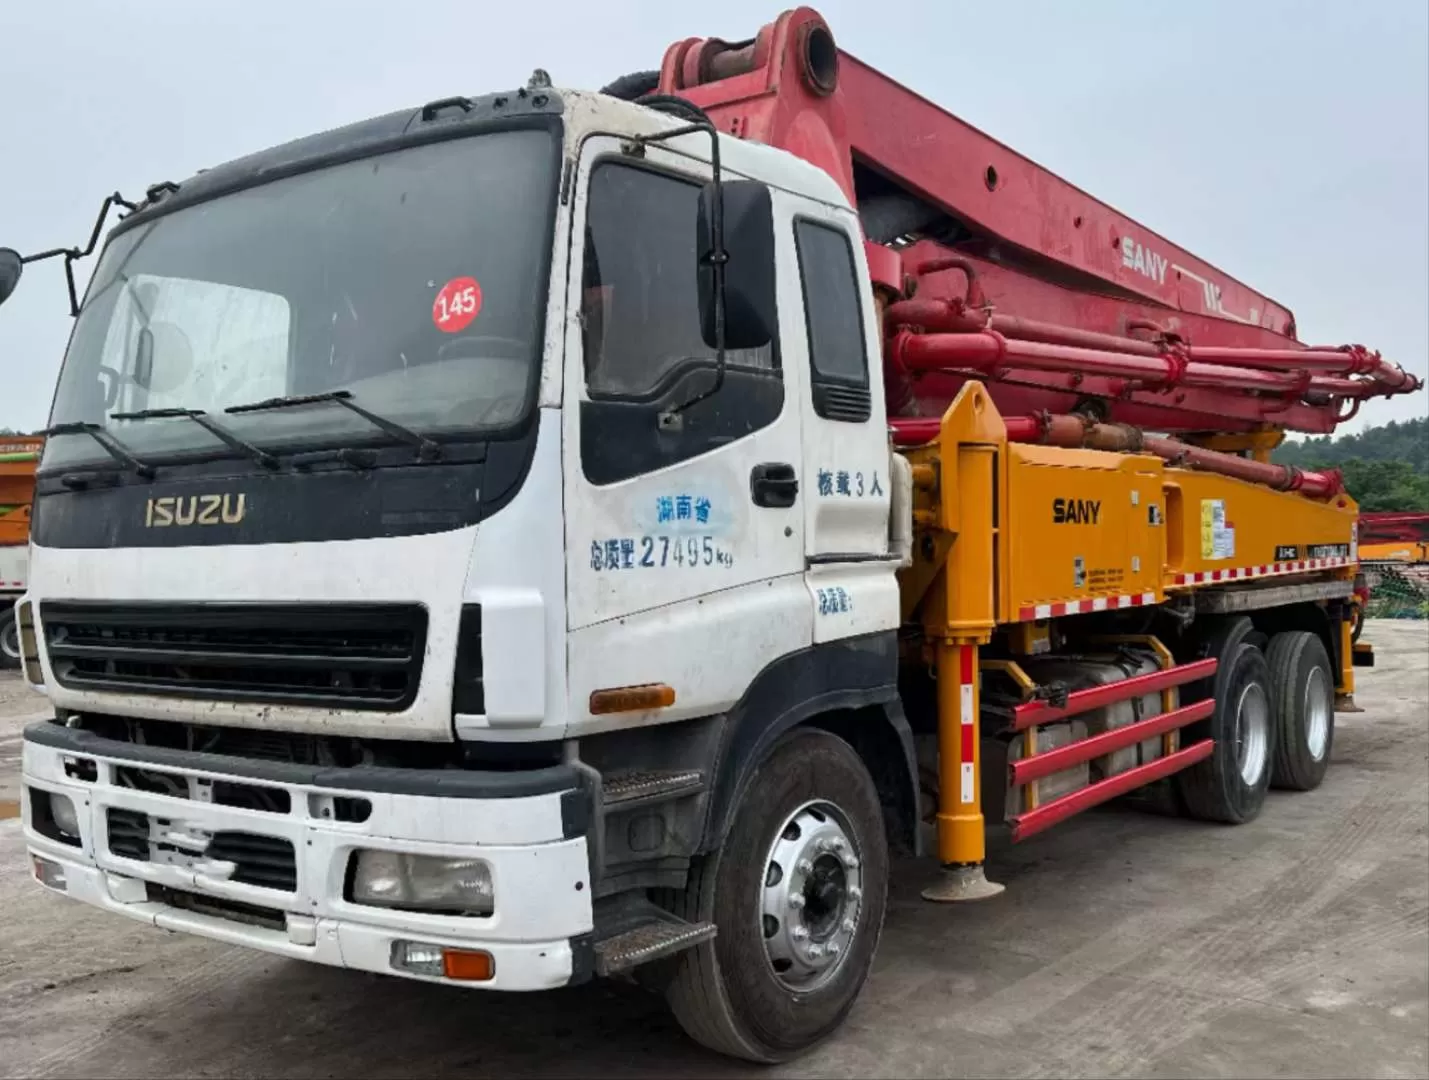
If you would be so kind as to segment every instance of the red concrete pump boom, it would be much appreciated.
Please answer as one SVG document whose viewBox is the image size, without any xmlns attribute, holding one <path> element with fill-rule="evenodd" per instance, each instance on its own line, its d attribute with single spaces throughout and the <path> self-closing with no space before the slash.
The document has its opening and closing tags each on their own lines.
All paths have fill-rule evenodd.
<svg viewBox="0 0 1429 1080">
<path fill-rule="evenodd" d="M 1412 511 L 1404 512 L 1383 511 L 1361 514 L 1359 536 L 1361 543 L 1429 542 L 1429 512 Z"/>
<path fill-rule="evenodd" d="M 621 83 L 678 97 L 704 110 L 718 129 L 788 150 L 823 168 L 840 183 L 860 213 L 870 268 L 885 319 L 884 365 L 891 425 L 912 440 L 923 426 L 910 418 L 938 416 L 969 377 L 984 381 L 1004 415 L 1066 414 L 1202 439 L 1209 434 L 1274 429 L 1326 433 L 1355 413 L 1364 398 L 1413 391 L 1419 381 L 1360 345 L 1309 349 L 1297 341 L 1294 315 L 1286 309 L 838 49 L 824 19 L 807 6 L 785 12 L 748 41 L 690 38 L 667 48 L 657 80 L 633 75 Z"/>
</svg>

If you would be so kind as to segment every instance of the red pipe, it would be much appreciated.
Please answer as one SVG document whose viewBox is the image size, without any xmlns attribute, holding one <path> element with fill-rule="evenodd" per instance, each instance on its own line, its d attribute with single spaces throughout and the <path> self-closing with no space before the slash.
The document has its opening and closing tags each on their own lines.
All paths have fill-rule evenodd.
<svg viewBox="0 0 1429 1080">
<path fill-rule="evenodd" d="M 1161 357 L 1168 350 L 1153 342 L 1008 315 L 994 314 L 989 317 L 971 314 L 960 302 L 929 298 L 904 300 L 890 305 L 886 311 L 885 324 L 890 330 L 903 325 L 944 332 L 973 332 L 986 329 L 1000 333 L 1006 338 L 1123 352 L 1150 357 Z"/>
<path fill-rule="evenodd" d="M 888 356 L 903 369 L 924 371 L 963 368 L 995 377 L 1003 365 L 1018 365 L 1051 372 L 1132 379 L 1148 388 L 1176 386 L 1205 389 L 1232 389 L 1299 398 L 1310 391 L 1348 398 L 1375 396 L 1384 390 L 1374 381 L 1312 376 L 1307 372 L 1232 366 L 1184 360 L 1179 351 L 1123 351 L 1009 338 L 996 330 L 917 334 L 900 329 L 888 345 Z M 906 301 L 890 306 L 890 311 L 907 305 L 936 303 L 925 301 Z"/>
<path fill-rule="evenodd" d="M 1304 393 L 1308 381 L 1300 374 L 1185 362 L 1169 352 L 1148 355 L 1008 338 L 995 331 L 919 334 L 900 330 L 891 343 L 890 352 L 902 366 L 911 370 L 936 370 L 950 368 L 970 368 L 989 375 L 1005 364 L 1015 364 L 1048 371 L 1128 378 L 1158 386 L 1169 385 Z"/>
<path fill-rule="evenodd" d="M 1173 439 L 1156 436 L 1143 436 L 1141 441 L 1145 449 L 1167 461 L 1193 466 L 1202 470 L 1272 487 L 1278 490 L 1295 490 L 1312 499 L 1327 500 L 1342 491 L 1342 477 L 1338 470 L 1327 470 L 1323 472 L 1304 472 L 1293 467 L 1264 463 L 1198 447 Z"/>
<path fill-rule="evenodd" d="M 1214 751 L 1214 740 L 1205 739 L 1175 753 L 1125 771 L 1046 803 L 1034 809 L 1009 818 L 1011 839 L 1015 842 L 1023 840 L 1079 812 L 1179 771 L 1209 756 Z"/>
<path fill-rule="evenodd" d="M 1300 390 L 1310 389 L 1345 397 L 1374 396 L 1386 390 L 1409 392 L 1419 388 L 1419 379 L 1358 345 L 1338 348 L 1272 349 L 1189 345 L 1178 347 L 1189 363 L 1181 384 L 1219 388 Z M 888 327 L 913 326 L 936 332 L 995 332 L 1010 340 L 1098 350 L 1151 358 L 1164 358 L 1173 350 L 1162 344 L 1007 315 L 980 316 L 969 311 L 974 293 L 981 299 L 975 276 L 969 276 L 969 300 L 961 302 L 938 299 L 912 299 L 890 304 L 885 316 Z M 1322 372 L 1331 375 L 1369 375 L 1369 381 L 1312 377 L 1307 384 L 1300 372 Z M 936 269 L 959 268 L 963 260 L 951 259 L 928 263 Z M 1259 380 L 1244 369 L 1272 372 L 1280 378 L 1274 381 Z M 1007 354 L 1012 359 L 1036 355 L 1010 345 Z"/>
<path fill-rule="evenodd" d="M 1305 472 L 1294 467 L 1264 463 L 1196 446 L 1174 439 L 1147 434 L 1125 426 L 1091 423 L 1078 416 L 1045 414 L 1041 416 L 1005 418 L 1008 441 L 1038 443 L 1073 448 L 1082 446 L 1110 452 L 1147 452 L 1178 466 L 1187 466 L 1284 491 L 1297 491 L 1312 499 L 1324 501 L 1344 490 L 1339 470 Z M 941 421 L 934 418 L 892 418 L 889 422 L 898 445 L 915 445 L 937 439 Z"/>
<path fill-rule="evenodd" d="M 1284 349 L 1279 350 L 1213 346 L 1197 346 L 1191 349 L 1193 359 L 1262 368 L 1278 368 L 1289 367 L 1320 371 L 1338 375 L 1370 375 L 1376 383 L 1395 390 L 1411 391 L 1418 388 L 1419 380 L 1396 365 L 1383 360 L 1379 353 L 1371 353 L 1363 347 L 1358 345 L 1333 348 Z"/>
<path fill-rule="evenodd" d="M 1180 728 L 1210 716 L 1217 704 L 1212 697 L 1139 721 L 1111 729 L 1011 763 L 1009 769 L 1011 785 L 1021 785 L 1037 780 L 1090 760 Z"/>
<path fill-rule="evenodd" d="M 993 315 L 988 327 L 1009 338 L 1117 351 L 1144 356 L 1161 356 L 1168 352 L 1166 348 L 1153 342 L 1094 331 L 1061 326 L 1057 324 L 1005 315 Z"/>
</svg>

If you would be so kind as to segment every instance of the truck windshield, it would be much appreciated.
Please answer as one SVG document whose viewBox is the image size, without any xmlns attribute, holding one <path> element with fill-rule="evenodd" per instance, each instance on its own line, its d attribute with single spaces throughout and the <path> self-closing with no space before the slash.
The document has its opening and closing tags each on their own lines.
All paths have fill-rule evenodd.
<svg viewBox="0 0 1429 1080">
<path fill-rule="evenodd" d="M 540 355 L 556 159 L 555 134 L 545 129 L 495 132 L 387 153 L 272 181 L 138 223 L 111 240 L 96 268 L 67 353 L 52 411 L 51 425 L 82 422 L 104 425 L 140 458 L 234 453 L 202 426 L 178 417 L 135 422 L 113 415 L 165 409 L 200 409 L 212 414 L 267 398 L 345 390 L 362 406 L 422 434 L 478 434 L 513 425 L 530 409 Z M 244 440 L 267 449 L 308 449 L 386 438 L 352 410 L 319 406 L 228 415 L 222 422 Z M 48 440 L 45 467 L 95 459 L 104 454 L 93 438 L 68 433 Z"/>
</svg>

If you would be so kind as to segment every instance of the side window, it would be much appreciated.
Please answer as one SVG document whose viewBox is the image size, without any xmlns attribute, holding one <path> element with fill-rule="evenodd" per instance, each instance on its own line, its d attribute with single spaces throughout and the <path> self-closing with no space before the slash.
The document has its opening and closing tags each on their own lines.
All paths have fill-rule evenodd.
<svg viewBox="0 0 1429 1080">
<path fill-rule="evenodd" d="M 588 400 L 581 404 L 581 449 L 583 468 L 592 484 L 611 483 L 665 467 L 726 445 L 772 423 L 782 411 L 784 395 L 778 364 L 777 340 L 756 350 L 726 350 L 726 376 L 718 393 L 676 413 L 671 412 L 713 385 L 716 373 L 715 351 L 702 337 L 698 295 L 697 218 L 700 184 L 640 166 L 610 161 L 597 164 L 591 173 L 584 238 L 580 319 Z"/>
<path fill-rule="evenodd" d="M 814 409 L 819 416 L 836 421 L 863 422 L 869 419 L 871 407 L 867 353 L 865 347 L 861 301 L 853 252 L 847 233 L 809 220 L 800 220 L 795 228 L 809 345 Z"/>
<path fill-rule="evenodd" d="M 638 167 L 609 163 L 598 166 L 592 173 L 588 203 L 582 297 L 582 321 L 587 384 L 592 396 L 640 397 L 653 393 L 681 363 L 704 358 L 713 361 L 714 350 L 701 339 L 697 286 L 696 215 L 700 186 Z M 727 350 L 726 365 L 770 369 L 775 365 L 772 345 L 756 350 Z"/>
</svg>

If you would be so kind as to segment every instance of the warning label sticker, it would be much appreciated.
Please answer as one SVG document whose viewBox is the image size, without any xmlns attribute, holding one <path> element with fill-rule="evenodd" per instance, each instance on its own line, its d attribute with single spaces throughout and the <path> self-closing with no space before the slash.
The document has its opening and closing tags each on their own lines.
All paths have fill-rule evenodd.
<svg viewBox="0 0 1429 1080">
<path fill-rule="evenodd" d="M 1208 560 L 1229 559 L 1235 557 L 1235 532 L 1233 524 L 1227 521 L 1224 500 L 1216 499 L 1202 499 L 1201 504 L 1201 558 Z"/>
</svg>

